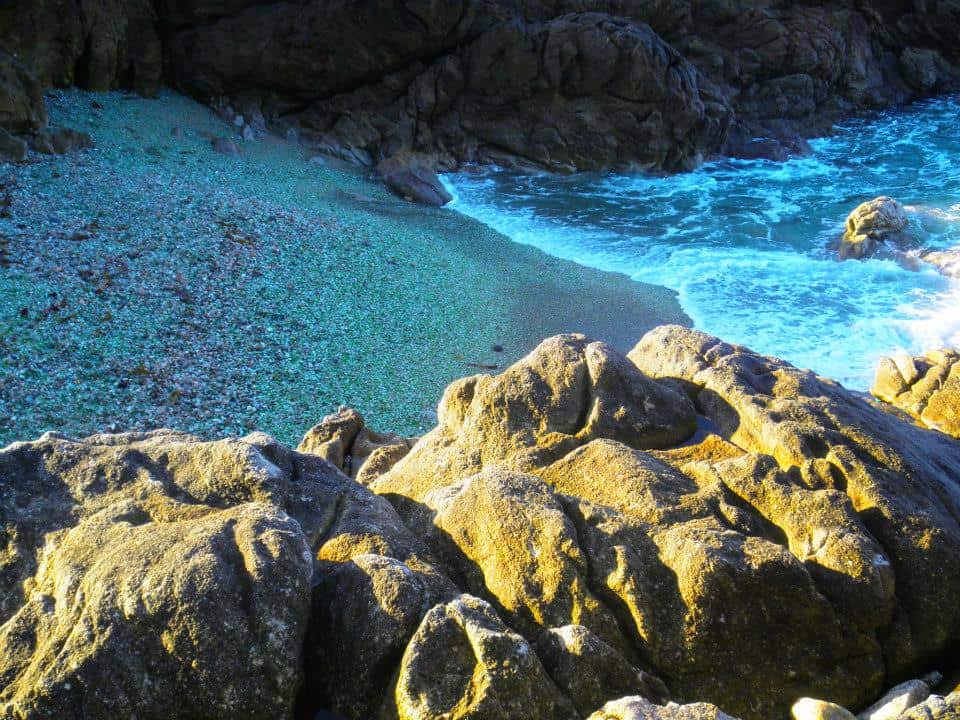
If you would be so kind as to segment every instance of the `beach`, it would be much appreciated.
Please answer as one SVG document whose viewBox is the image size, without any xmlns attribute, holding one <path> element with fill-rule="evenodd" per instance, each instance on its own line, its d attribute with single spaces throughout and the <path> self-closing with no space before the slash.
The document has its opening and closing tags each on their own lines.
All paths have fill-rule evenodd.
<svg viewBox="0 0 960 720">
<path fill-rule="evenodd" d="M 38 157 L 23 166 L 0 165 L 0 197 L 10 201 L 0 220 L 0 446 L 50 430 L 78 437 L 96 432 L 174 427 L 206 437 L 243 435 L 257 429 L 294 444 L 306 428 L 342 404 L 358 408 L 372 425 L 416 435 L 435 423 L 434 410 L 445 386 L 456 377 L 503 368 L 528 353 L 544 336 L 580 331 L 625 351 L 651 327 L 665 323 L 689 324 L 672 291 L 548 256 L 454 212 L 417 207 L 394 196 L 363 171 L 316 159 L 303 145 L 270 135 L 248 142 L 208 108 L 166 90 L 155 100 L 119 93 L 56 91 L 46 97 L 52 125 L 89 132 L 97 147 L 70 156 Z M 233 138 L 239 157 L 214 152 L 213 139 Z"/>
</svg>

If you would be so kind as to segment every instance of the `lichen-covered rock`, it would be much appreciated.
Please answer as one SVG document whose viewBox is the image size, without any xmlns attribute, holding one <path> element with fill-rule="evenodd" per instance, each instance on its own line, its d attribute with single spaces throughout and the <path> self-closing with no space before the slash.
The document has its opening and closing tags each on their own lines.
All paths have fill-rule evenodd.
<svg viewBox="0 0 960 720">
<path fill-rule="evenodd" d="M 368 427 L 360 413 L 350 408 L 340 407 L 338 411 L 325 417 L 307 432 L 298 447 L 298 451 L 319 455 L 362 484 L 367 485 L 384 473 L 406 455 L 415 442 L 414 438 L 406 438 L 394 433 L 379 433 Z"/>
<path fill-rule="evenodd" d="M 113 718 L 149 715 L 176 718 L 273 718 L 289 714 L 302 676 L 298 658 L 306 628 L 312 568 L 310 549 L 298 524 L 282 512 L 257 502 L 217 511 L 150 496 L 114 504 L 47 541 L 40 554 L 37 574 L 29 583 L 29 598 L 0 629 L 0 715 L 7 717 Z"/>
<path fill-rule="evenodd" d="M 898 720 L 960 720 L 960 693 L 955 692 L 945 697 L 933 695 L 923 702 L 913 707 L 902 715 Z"/>
<path fill-rule="evenodd" d="M 947 349 L 929 352 L 924 357 L 912 358 L 903 354 L 880 360 L 871 393 L 879 399 L 909 414 L 927 427 L 960 439 L 960 353 Z"/>
<path fill-rule="evenodd" d="M 446 604 L 437 606 L 428 612 L 408 645 L 401 662 L 395 690 L 396 717 L 400 720 L 524 720 L 531 718 L 546 720 L 576 720 L 579 716 L 571 703 L 552 682 L 537 657 L 524 638 L 508 629 L 489 605 L 468 595 L 463 595 Z"/>
<path fill-rule="evenodd" d="M 686 705 L 679 705 L 674 703 L 664 706 L 659 706 L 642 697 L 625 697 L 608 703 L 601 709 L 589 716 L 588 720 L 736 720 L 716 707 L 705 703 L 698 703 Z"/>
<path fill-rule="evenodd" d="M 574 703 L 577 710 L 585 716 L 598 709 L 612 696 L 640 696 L 658 703 L 666 702 L 668 698 L 667 688 L 659 678 L 637 669 L 617 649 L 612 647 L 582 625 L 568 625 L 563 627 L 553 628 L 542 634 L 535 647 L 537 654 L 555 683 Z"/>
<path fill-rule="evenodd" d="M 960 497 L 960 446 L 950 438 L 905 424 L 834 383 L 771 358 L 765 358 L 690 329 L 663 327 L 649 333 L 629 356 L 649 375 L 686 382 L 699 408 L 726 438 L 747 452 L 771 456 L 780 466 L 787 498 L 812 491 L 820 503 L 843 508 L 848 519 L 831 529 L 810 518 L 805 550 L 799 554 L 845 623 L 872 634 L 889 673 L 895 678 L 922 666 L 956 643 L 960 626 L 960 611 L 947 598 L 960 590 L 960 527 L 956 521 Z M 791 533 L 782 510 L 758 504 L 757 509 L 782 532 Z M 851 708 L 864 704 L 860 698 L 837 694 L 830 697 Z M 814 570 L 833 554 L 820 578 Z M 833 539 L 852 536 L 859 539 L 837 545 Z M 872 597 L 869 613 L 860 605 L 864 597 Z M 845 564 L 844 557 L 859 557 L 853 566 Z M 883 550 L 871 555 L 870 548 L 875 542 Z M 875 698 L 880 689 L 870 682 Z"/>
<path fill-rule="evenodd" d="M 839 253 L 841 259 L 863 259 L 874 255 L 883 243 L 902 244 L 906 239 L 908 220 L 902 205 L 891 197 L 879 197 L 862 204 L 852 211 L 846 220 L 844 233 L 840 242 Z"/>
<path fill-rule="evenodd" d="M 304 678 L 302 660 L 311 606 L 324 633 L 310 633 L 308 657 L 344 658 L 333 677 L 358 677 L 374 688 L 381 672 L 391 676 L 406 639 L 432 604 L 456 593 L 451 583 L 432 568 L 420 543 L 403 525 L 390 504 L 348 478 L 319 457 L 291 452 L 266 435 L 254 434 L 241 440 L 203 442 L 182 433 L 160 431 L 75 440 L 50 433 L 36 442 L 13 444 L 0 451 L 0 705 L 15 717 L 80 717 L 91 720 L 141 715 L 144 708 L 168 718 L 280 717 L 289 715 L 302 680 L 313 698 L 325 695 L 311 663 Z M 410 576 L 410 587 L 424 587 L 420 605 L 397 605 L 391 593 L 407 588 L 394 580 Z M 364 643 L 351 619 L 363 617 L 384 634 L 367 638 L 374 649 L 349 653 Z M 372 670 L 362 663 L 384 656 L 389 660 Z M 352 685 L 353 695 L 341 688 L 345 699 L 367 692 L 361 685 Z M 409 618 L 392 618 L 398 607 L 412 607 Z M 366 595 L 361 592 L 363 574 L 371 578 Z M 337 606 L 325 615 L 315 610 Z"/>
</svg>

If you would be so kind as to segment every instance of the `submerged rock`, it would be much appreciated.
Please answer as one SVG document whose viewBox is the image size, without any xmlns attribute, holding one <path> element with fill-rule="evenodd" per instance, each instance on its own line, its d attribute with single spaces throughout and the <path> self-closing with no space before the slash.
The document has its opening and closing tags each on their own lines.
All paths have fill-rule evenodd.
<svg viewBox="0 0 960 720">
<path fill-rule="evenodd" d="M 845 224 L 845 230 L 839 246 L 840 259 L 865 259 L 876 253 L 882 243 L 902 244 L 907 238 L 908 219 L 902 205 L 894 199 L 887 197 L 879 197 L 859 205 L 848 217 Z"/>
<path fill-rule="evenodd" d="M 925 253 L 921 256 L 921 260 L 932 265 L 938 269 L 941 273 L 950 277 L 960 278 L 960 248 L 953 248 L 953 249 L 942 251 L 934 251 Z"/>
<path fill-rule="evenodd" d="M 930 352 L 923 357 L 913 358 L 904 354 L 880 360 L 871 392 L 875 397 L 904 411 L 927 427 L 960 439 L 960 352 L 945 349 Z"/>
<path fill-rule="evenodd" d="M 351 720 L 535 718 L 767 720 L 786 716 L 798 697 L 821 697 L 854 709 L 873 703 L 894 679 L 946 657 L 960 637 L 960 478 L 960 444 L 889 415 L 831 381 L 686 328 L 664 327 L 647 334 L 627 357 L 579 335 L 553 337 L 500 375 L 467 378 L 450 385 L 441 402 L 438 425 L 366 487 L 336 468 L 377 442 L 358 414 L 345 409 L 318 424 L 295 453 L 262 434 L 211 443 L 170 431 L 74 439 L 53 435 L 0 449 L 0 716 L 109 718 L 148 714 L 173 718 L 279 718 L 328 711 Z M 919 707 L 950 716 L 932 697 Z"/>
</svg>

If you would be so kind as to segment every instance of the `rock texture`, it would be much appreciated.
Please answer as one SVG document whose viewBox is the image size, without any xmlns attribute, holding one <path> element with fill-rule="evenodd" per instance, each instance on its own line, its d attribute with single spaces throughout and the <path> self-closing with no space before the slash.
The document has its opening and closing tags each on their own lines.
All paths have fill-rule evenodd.
<svg viewBox="0 0 960 720">
<path fill-rule="evenodd" d="M 451 385 L 440 404 L 438 426 L 414 444 L 367 430 L 360 415 L 344 408 L 309 431 L 297 453 L 261 434 L 210 443 L 170 431 L 74 439 L 53 435 L 0 449 L 0 717 L 282 718 L 328 712 L 352 720 L 479 720 L 529 717 L 578 720 L 764 720 L 786 716 L 799 697 L 814 697 L 859 711 L 901 680 L 949 662 L 960 636 L 960 443 L 890 415 L 828 380 L 692 330 L 665 326 L 647 335 L 627 357 L 579 335 L 553 337 L 500 375 L 467 378 Z M 931 696 L 904 717 L 950 718 L 954 701 Z M 362 476 L 378 451 L 403 447 L 367 477 Z"/>
<path fill-rule="evenodd" d="M 960 353 L 945 348 L 915 359 L 905 354 L 880 360 L 871 392 L 875 397 L 904 411 L 924 425 L 960 439 Z"/>
<path fill-rule="evenodd" d="M 863 203 L 853 210 L 848 217 L 845 224 L 845 230 L 840 242 L 839 253 L 841 259 L 865 259 L 875 254 L 883 244 L 903 245 L 908 239 L 907 232 L 908 220 L 903 207 L 899 202 L 889 197 L 879 197 Z"/>
<path fill-rule="evenodd" d="M 959 56 L 954 38 L 959 14 L 953 2 L 902 3 L 838 0 L 818 4 L 762 0 L 750 3 L 610 0 L 458 0 L 440 3 L 403 0 L 375 0 L 362 6 L 328 0 L 280 1 L 118 0 L 7 0 L 0 9 L 0 45 L 19 58 L 42 84 L 77 85 L 94 89 L 122 86 L 150 93 L 163 78 L 190 94 L 280 129 L 299 127 L 301 136 L 326 153 L 369 165 L 412 153 L 424 159 L 424 172 L 477 162 L 529 165 L 561 171 L 624 167 L 682 171 L 715 154 L 780 157 L 804 148 L 803 136 L 824 130 L 837 117 L 955 88 Z M 407 176 L 406 189 L 424 185 Z M 435 184 L 426 195 L 435 203 Z"/>
</svg>

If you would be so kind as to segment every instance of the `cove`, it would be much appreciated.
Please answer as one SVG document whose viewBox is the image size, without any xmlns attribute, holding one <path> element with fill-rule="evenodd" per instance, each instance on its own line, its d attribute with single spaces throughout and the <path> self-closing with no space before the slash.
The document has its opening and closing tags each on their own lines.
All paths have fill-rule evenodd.
<svg viewBox="0 0 960 720">
<path fill-rule="evenodd" d="M 781 163 L 764 160 L 725 160 L 707 163 L 694 172 L 666 177 L 613 174 L 548 175 L 476 168 L 443 177 L 455 199 L 450 207 L 518 241 L 587 266 L 624 273 L 637 280 L 677 290 L 682 307 L 699 329 L 834 378 L 852 389 L 867 390 L 879 357 L 900 349 L 916 354 L 932 348 L 960 345 L 960 284 L 919 261 L 915 271 L 889 257 L 839 263 L 834 246 L 847 215 L 858 204 L 879 195 L 890 195 L 905 203 L 918 244 L 907 257 L 929 249 L 950 249 L 960 244 L 960 98 L 937 99 L 837 125 L 832 136 L 811 141 L 813 154 Z"/>
</svg>

